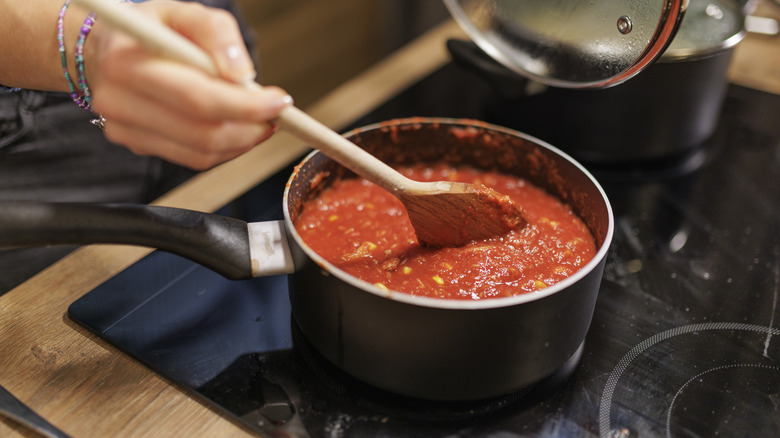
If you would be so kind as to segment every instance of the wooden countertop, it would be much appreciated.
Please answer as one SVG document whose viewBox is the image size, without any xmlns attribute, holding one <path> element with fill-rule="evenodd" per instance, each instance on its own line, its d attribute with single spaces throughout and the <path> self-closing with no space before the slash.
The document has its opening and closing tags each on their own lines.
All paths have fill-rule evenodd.
<svg viewBox="0 0 780 438">
<path fill-rule="evenodd" d="M 72 302 L 149 253 L 150 249 L 112 245 L 83 247 L 0 298 L 0 383 L 50 421 L 74 437 L 113 436 L 204 436 L 213 437 L 246 436 L 251 434 L 190 396 L 182 389 L 69 320 L 65 311 Z M 446 22 L 330 94 L 306 111 L 334 129 L 340 129 L 449 60 L 443 41 L 452 37 L 466 38 L 453 22 Z M 307 150 L 303 143 L 282 132 L 244 156 L 197 176 L 158 200 L 158 204 L 213 212 L 287 165 Z M 780 94 L 780 38 L 750 34 L 736 49 L 730 72 L 731 80 L 738 84 Z M 0 419 L 0 437 L 36 436 L 12 421 Z M 761 3 L 755 14 L 780 19 L 780 9 Z"/>
</svg>

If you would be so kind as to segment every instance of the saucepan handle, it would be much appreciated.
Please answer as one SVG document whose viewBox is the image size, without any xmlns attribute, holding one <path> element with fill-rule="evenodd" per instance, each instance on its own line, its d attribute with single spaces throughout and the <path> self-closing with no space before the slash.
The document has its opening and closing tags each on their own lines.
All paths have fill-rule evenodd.
<svg viewBox="0 0 780 438">
<path fill-rule="evenodd" d="M 231 279 L 243 279 L 253 277 L 253 265 L 250 244 L 248 225 L 245 221 L 232 218 L 189 210 L 167 207 L 127 204 L 48 203 L 38 202 L 13 201 L 0 203 L 0 247 L 22 247 L 67 244 L 126 244 L 153 247 L 185 257 Z"/>
</svg>

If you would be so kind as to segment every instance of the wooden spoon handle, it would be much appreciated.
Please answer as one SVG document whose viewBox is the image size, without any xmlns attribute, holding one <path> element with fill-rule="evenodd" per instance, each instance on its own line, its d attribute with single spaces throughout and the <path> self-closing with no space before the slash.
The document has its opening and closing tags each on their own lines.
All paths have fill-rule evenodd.
<svg viewBox="0 0 780 438">
<path fill-rule="evenodd" d="M 396 195 L 412 187 L 421 188 L 418 183 L 405 177 L 386 164 L 296 107 L 291 105 L 283 110 L 274 122 L 283 129 L 306 141 L 352 171 Z M 97 13 L 102 20 L 132 36 L 148 49 L 164 57 L 196 67 L 214 76 L 218 76 L 218 70 L 212 58 L 201 48 L 171 29 L 130 8 L 110 0 L 73 0 L 74 3 Z M 245 85 L 259 87 L 260 85 L 253 81 Z"/>
<path fill-rule="evenodd" d="M 416 186 L 416 182 L 405 177 L 389 166 L 331 129 L 294 106 L 288 106 L 279 115 L 275 121 L 279 127 L 308 142 L 311 146 L 320 150 L 329 157 L 363 177 L 397 196 L 399 192 L 406 190 L 410 187 Z"/>
<path fill-rule="evenodd" d="M 113 27 L 120 30 L 133 37 L 149 50 L 163 57 L 194 66 L 214 76 L 218 75 L 218 69 L 209 55 L 199 47 L 173 30 L 126 5 L 109 0 L 72 0 L 72 3 L 87 10 L 96 12 L 101 21 L 107 22 Z"/>
</svg>

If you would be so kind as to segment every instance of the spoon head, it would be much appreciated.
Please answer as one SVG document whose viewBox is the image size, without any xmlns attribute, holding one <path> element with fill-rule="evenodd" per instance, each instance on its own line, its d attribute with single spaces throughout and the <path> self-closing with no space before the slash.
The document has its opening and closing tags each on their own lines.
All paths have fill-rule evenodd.
<svg viewBox="0 0 780 438">
<path fill-rule="evenodd" d="M 469 242 L 501 235 L 527 223 L 521 208 L 505 196 L 485 186 L 464 183 L 444 182 L 434 182 L 425 190 L 417 190 L 404 192 L 399 196 L 407 211 L 416 235 L 421 245 L 428 247 L 452 247 L 465 245 Z"/>
</svg>

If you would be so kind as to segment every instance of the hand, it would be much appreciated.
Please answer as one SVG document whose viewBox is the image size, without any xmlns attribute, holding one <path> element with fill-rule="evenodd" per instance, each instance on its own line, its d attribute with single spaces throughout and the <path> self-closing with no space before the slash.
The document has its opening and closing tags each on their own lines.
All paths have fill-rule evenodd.
<svg viewBox="0 0 780 438">
<path fill-rule="evenodd" d="M 87 79 L 92 93 L 92 108 L 105 118 L 105 135 L 111 141 L 126 146 L 136 154 L 157 156 L 197 170 L 207 169 L 242 154 L 269 137 L 275 129 L 271 122 L 283 108 L 292 102 L 288 94 L 276 87 L 247 87 L 240 84 L 255 77 L 255 71 L 235 19 L 226 11 L 205 7 L 196 3 L 157 0 L 128 6 L 137 8 L 154 20 L 158 20 L 193 41 L 211 55 L 218 67 L 220 78 L 213 77 L 192 67 L 154 56 L 131 38 L 100 23 L 99 17 L 85 45 L 85 63 Z"/>
</svg>

